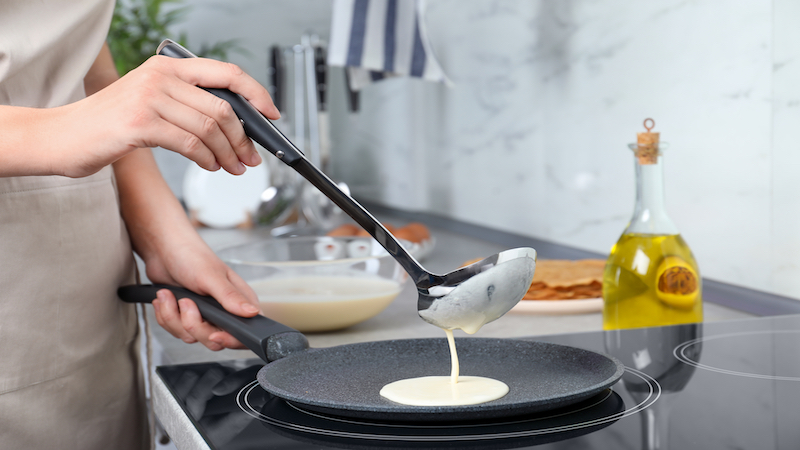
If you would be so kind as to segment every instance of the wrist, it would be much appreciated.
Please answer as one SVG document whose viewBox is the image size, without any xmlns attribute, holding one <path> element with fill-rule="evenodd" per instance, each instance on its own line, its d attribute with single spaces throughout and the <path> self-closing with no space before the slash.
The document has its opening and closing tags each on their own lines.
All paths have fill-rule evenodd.
<svg viewBox="0 0 800 450">
<path fill-rule="evenodd" d="M 62 111 L 58 108 L 36 108 L 5 106 L 0 106 L 0 158 L 0 177 L 23 176 L 61 175 L 59 159 L 55 151 L 58 147 L 58 123 L 64 120 Z"/>
<path fill-rule="evenodd" d="M 135 250 L 145 262 L 150 258 L 159 258 L 169 256 L 162 253 L 188 245 L 195 245 L 197 240 L 202 241 L 192 225 L 181 204 L 173 194 L 160 172 L 149 148 L 140 148 L 122 158 L 113 164 L 119 190 L 121 213 L 128 229 Z"/>
</svg>

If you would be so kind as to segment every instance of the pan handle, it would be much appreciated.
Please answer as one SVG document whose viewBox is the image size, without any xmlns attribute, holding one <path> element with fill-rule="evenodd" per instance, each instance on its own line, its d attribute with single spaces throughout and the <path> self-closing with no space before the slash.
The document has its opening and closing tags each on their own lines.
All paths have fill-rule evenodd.
<svg viewBox="0 0 800 450">
<path fill-rule="evenodd" d="M 203 318 L 234 336 L 243 344 L 258 355 L 263 360 L 268 363 L 289 355 L 296 352 L 306 350 L 309 346 L 307 338 L 298 331 L 260 315 L 249 318 L 237 316 L 227 311 L 212 297 L 200 295 L 185 288 L 167 285 L 157 284 L 153 285 L 131 285 L 120 287 L 117 294 L 126 303 L 151 303 L 159 289 L 169 289 L 178 298 L 188 298 L 195 302 Z"/>
</svg>

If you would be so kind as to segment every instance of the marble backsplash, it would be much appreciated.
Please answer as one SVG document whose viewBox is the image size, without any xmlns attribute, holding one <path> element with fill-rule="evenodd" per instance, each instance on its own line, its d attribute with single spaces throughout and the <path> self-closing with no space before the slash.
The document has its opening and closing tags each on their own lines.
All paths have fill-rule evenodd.
<svg viewBox="0 0 800 450">
<path fill-rule="evenodd" d="M 426 20 L 439 61 L 456 86 L 451 88 L 409 79 L 386 80 L 364 89 L 359 113 L 348 113 L 342 89 L 331 89 L 332 175 L 349 183 L 355 195 L 402 209 L 423 211 L 595 251 L 608 252 L 632 214 L 634 195 L 633 159 L 627 147 L 650 116 L 669 147 L 665 152 L 666 208 L 695 253 L 704 277 L 800 298 L 800 204 L 798 139 L 792 134 L 800 122 L 800 4 L 789 0 L 766 2 L 724 2 L 716 0 L 628 2 L 624 1 L 510 0 L 476 1 L 430 0 Z M 255 1 L 195 0 L 186 27 L 190 41 L 237 38 L 253 54 L 230 57 L 259 80 L 266 82 L 267 50 L 271 44 L 292 45 L 308 29 L 325 37 L 329 29 L 331 3 L 327 0 Z M 162 153 L 162 165 L 174 185 L 185 163 Z M 341 72 L 331 71 L 332 86 L 342 86 Z"/>
</svg>

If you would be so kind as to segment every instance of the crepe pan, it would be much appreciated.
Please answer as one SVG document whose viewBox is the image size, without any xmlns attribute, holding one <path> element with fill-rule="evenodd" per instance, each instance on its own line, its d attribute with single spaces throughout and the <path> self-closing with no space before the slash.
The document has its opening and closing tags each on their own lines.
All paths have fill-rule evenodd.
<svg viewBox="0 0 800 450">
<path fill-rule="evenodd" d="M 136 285 L 120 287 L 118 294 L 123 301 L 150 303 L 159 289 L 169 288 L 177 298 L 190 298 L 195 302 L 204 318 L 232 334 L 267 363 L 257 374 L 258 382 L 266 391 L 304 409 L 337 416 L 409 422 L 483 420 L 528 414 L 564 407 L 588 398 L 615 384 L 623 374 L 624 366 L 613 357 L 582 349 L 548 343 L 510 339 L 465 338 L 456 340 L 462 375 L 486 376 L 505 382 L 509 387 L 509 393 L 501 399 L 477 405 L 440 407 L 422 407 L 397 404 L 381 397 L 378 392 L 387 383 L 405 378 L 433 375 L 450 375 L 450 358 L 446 339 L 412 339 L 380 341 L 345 345 L 318 349 L 309 349 L 307 340 L 302 333 L 262 316 L 243 318 L 230 314 L 215 300 L 178 287 L 163 285 Z"/>
</svg>

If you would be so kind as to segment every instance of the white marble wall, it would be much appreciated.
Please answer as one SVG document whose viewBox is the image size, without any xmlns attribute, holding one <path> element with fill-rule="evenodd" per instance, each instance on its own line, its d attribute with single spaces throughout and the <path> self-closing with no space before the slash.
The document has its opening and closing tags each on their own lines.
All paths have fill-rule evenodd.
<svg viewBox="0 0 800 450">
<path fill-rule="evenodd" d="M 349 182 L 357 195 L 400 208 L 433 212 L 462 220 L 597 251 L 607 252 L 627 223 L 633 207 L 633 161 L 626 144 L 633 141 L 645 117 L 652 117 L 666 142 L 666 190 L 668 210 L 695 253 L 705 277 L 800 298 L 800 176 L 800 140 L 794 134 L 800 119 L 800 4 L 793 0 L 750 2 L 652 0 L 647 2 L 570 0 L 430 0 L 427 12 L 429 33 L 442 65 L 455 84 L 453 88 L 406 79 L 383 81 L 362 92 L 362 110 L 356 114 L 346 113 L 341 92 L 333 92 L 334 176 Z M 190 39 L 240 37 L 254 55 L 251 59 L 233 58 L 257 78 L 266 80 L 266 50 L 272 43 L 293 44 L 306 29 L 328 33 L 329 0 L 255 1 L 194 0 L 195 10 L 189 23 Z"/>
</svg>

